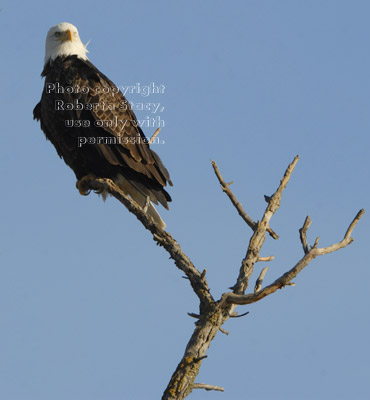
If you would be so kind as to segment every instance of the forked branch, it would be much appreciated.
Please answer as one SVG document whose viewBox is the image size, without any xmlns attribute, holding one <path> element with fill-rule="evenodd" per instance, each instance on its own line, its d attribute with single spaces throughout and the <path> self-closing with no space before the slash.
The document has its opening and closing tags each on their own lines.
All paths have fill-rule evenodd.
<svg viewBox="0 0 370 400">
<path fill-rule="evenodd" d="M 266 232 L 269 228 L 269 222 L 272 217 L 279 208 L 282 194 L 288 183 L 291 175 L 300 157 L 297 155 L 287 168 L 279 185 L 275 192 L 272 196 L 265 198 L 268 202 L 267 206 L 261 220 L 257 222 L 252 237 L 251 237 L 246 255 L 242 261 L 242 264 L 236 284 L 232 288 L 234 293 L 240 295 L 244 293 L 249 284 L 249 280 L 253 273 L 255 264 L 260 260 L 259 254 L 265 240 Z"/>
<path fill-rule="evenodd" d="M 246 254 L 242 262 L 238 277 L 232 292 L 226 293 L 216 302 L 213 297 L 208 287 L 205 268 L 202 273 L 194 265 L 173 237 L 154 222 L 151 217 L 116 185 L 112 180 L 99 178 L 88 180 L 85 184 L 92 190 L 99 192 L 105 190 L 126 206 L 128 210 L 136 216 L 146 229 L 150 231 L 155 241 L 167 251 L 177 267 L 184 272 L 200 302 L 199 314 L 189 313 L 190 316 L 195 318 L 195 328 L 186 348 L 183 356 L 169 382 L 161 400 L 184 400 L 193 389 L 215 390 L 223 391 L 223 387 L 194 382 L 197 376 L 203 360 L 207 357 L 207 351 L 212 341 L 219 331 L 228 334 L 221 326 L 230 318 L 241 317 L 249 312 L 239 315 L 234 311 L 236 306 L 254 303 L 288 285 L 295 285 L 292 281 L 307 264 L 318 256 L 330 253 L 348 246 L 353 240 L 351 236 L 353 230 L 365 211 L 360 210 L 346 231 L 343 240 L 326 248 L 318 248 L 318 237 L 313 246 L 309 246 L 307 239 L 307 232 L 311 222 L 308 216 L 299 232 L 304 255 L 292 268 L 269 285 L 262 288 L 263 280 L 267 270 L 267 266 L 261 271 L 257 279 L 253 293 L 244 294 L 247 288 L 257 262 L 273 260 L 273 256 L 261 257 L 260 252 L 266 237 L 266 231 L 272 238 L 277 239 L 278 235 L 270 228 L 269 224 L 272 217 L 279 208 L 282 194 L 298 161 L 298 155 L 286 170 L 278 188 L 272 196 L 265 196 L 267 206 L 260 221 L 254 222 L 245 211 L 223 178 L 215 162 L 212 160 L 212 166 L 223 190 L 229 198 L 239 214 L 253 231 Z"/>
<path fill-rule="evenodd" d="M 365 212 L 362 208 L 355 217 L 348 228 L 343 240 L 326 248 L 318 248 L 314 245 L 306 252 L 304 256 L 294 267 L 277 279 L 271 284 L 267 286 L 263 289 L 252 294 L 242 295 L 237 295 L 233 293 L 228 293 L 223 295 L 223 301 L 235 304 L 242 305 L 250 304 L 256 302 L 282 288 L 290 284 L 292 281 L 309 263 L 311 261 L 318 256 L 328 254 L 343 248 L 352 243 L 353 239 L 350 235 L 358 222 Z M 308 248 L 305 239 L 301 237 L 302 244 L 304 249 Z M 304 225 L 300 230 L 300 234 L 307 222 L 307 218 Z"/>
<path fill-rule="evenodd" d="M 226 183 L 223 178 L 215 161 L 212 160 L 211 162 L 215 173 L 219 181 L 223 191 L 225 192 L 236 209 L 241 217 L 254 232 L 257 228 L 257 224 L 252 220 L 243 208 L 242 204 L 238 200 L 229 187 L 233 182 Z M 271 237 L 278 240 L 279 236 L 268 226 L 267 230 Z"/>
</svg>

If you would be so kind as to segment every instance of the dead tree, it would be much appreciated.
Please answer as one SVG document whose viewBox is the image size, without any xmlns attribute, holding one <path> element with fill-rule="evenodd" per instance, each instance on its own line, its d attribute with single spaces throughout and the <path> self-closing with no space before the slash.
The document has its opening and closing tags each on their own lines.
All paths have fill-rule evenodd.
<svg viewBox="0 0 370 400">
<path fill-rule="evenodd" d="M 224 391 L 222 387 L 194 382 L 197 376 L 203 360 L 207 357 L 207 350 L 218 332 L 229 334 L 221 327 L 229 318 L 242 316 L 246 314 L 238 315 L 235 311 L 236 306 L 250 304 L 261 300 L 265 297 L 288 285 L 295 285 L 292 281 L 314 258 L 330 253 L 343 248 L 353 242 L 351 235 L 354 228 L 364 213 L 363 209 L 359 211 L 349 226 L 342 240 L 326 248 L 318 248 L 319 236 L 312 246 L 308 244 L 306 234 L 311 223 L 311 219 L 307 216 L 302 227 L 299 232 L 304 255 L 294 266 L 268 286 L 262 287 L 264 277 L 268 268 L 263 268 L 257 279 L 253 292 L 245 294 L 254 270 L 255 264 L 260 261 L 271 261 L 273 257 L 261 257 L 260 253 L 266 237 L 266 232 L 274 239 L 278 239 L 278 235 L 270 228 L 270 220 L 280 206 L 282 194 L 300 157 L 296 156 L 287 169 L 275 193 L 271 196 L 265 196 L 267 206 L 261 219 L 256 222 L 250 218 L 230 189 L 230 183 L 225 183 L 215 162 L 211 163 L 222 189 L 229 198 L 241 217 L 253 231 L 246 254 L 241 263 L 240 271 L 235 284 L 229 292 L 223 294 L 220 299 L 215 300 L 209 289 L 206 278 L 206 270 L 200 272 L 181 248 L 172 235 L 161 228 L 133 201 L 116 186 L 112 180 L 99 178 L 85 182 L 87 188 L 98 192 L 104 189 L 126 206 L 152 234 L 155 242 L 167 251 L 177 267 L 184 272 L 192 288 L 199 299 L 199 314 L 188 314 L 197 319 L 193 333 L 187 345 L 183 356 L 172 376 L 168 385 L 163 394 L 162 400 L 183 400 L 195 389 L 215 390 Z"/>
</svg>

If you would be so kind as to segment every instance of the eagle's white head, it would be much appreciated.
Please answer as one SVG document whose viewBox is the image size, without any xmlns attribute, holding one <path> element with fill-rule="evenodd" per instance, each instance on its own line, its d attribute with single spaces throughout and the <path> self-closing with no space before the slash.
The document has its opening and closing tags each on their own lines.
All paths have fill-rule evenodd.
<svg viewBox="0 0 370 400">
<path fill-rule="evenodd" d="M 87 60 L 86 52 L 88 52 L 87 47 L 87 43 L 85 46 L 81 41 L 77 28 L 73 25 L 67 22 L 63 22 L 52 27 L 48 32 L 46 40 L 45 51 L 45 64 L 56 59 L 59 56 L 64 56 L 76 55 L 83 60 Z"/>
</svg>

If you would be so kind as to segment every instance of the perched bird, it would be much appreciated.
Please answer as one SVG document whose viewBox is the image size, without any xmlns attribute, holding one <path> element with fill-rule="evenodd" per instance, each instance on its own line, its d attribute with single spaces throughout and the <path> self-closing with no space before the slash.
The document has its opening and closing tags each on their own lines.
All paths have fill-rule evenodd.
<svg viewBox="0 0 370 400">
<path fill-rule="evenodd" d="M 160 225 L 166 227 L 152 203 L 162 205 L 167 209 L 171 198 L 164 188 L 167 183 L 172 186 L 169 174 L 158 156 L 149 146 L 149 141 L 145 136 L 128 101 L 117 87 L 88 60 L 86 46 L 82 43 L 77 28 L 73 25 L 65 22 L 54 26 L 47 33 L 45 52 L 45 63 L 41 76 L 46 78 L 41 99 L 34 109 L 34 118 L 40 121 L 41 128 L 45 134 L 46 138 L 52 142 L 58 154 L 75 173 L 77 180 L 77 187 L 82 195 L 89 194 L 86 190 L 86 182 L 95 177 L 110 178 Z"/>
</svg>

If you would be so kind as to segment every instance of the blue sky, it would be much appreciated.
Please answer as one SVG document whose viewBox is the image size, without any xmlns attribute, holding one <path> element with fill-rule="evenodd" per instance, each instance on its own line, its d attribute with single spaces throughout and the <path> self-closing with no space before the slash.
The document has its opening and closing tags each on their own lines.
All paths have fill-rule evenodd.
<svg viewBox="0 0 370 400">
<path fill-rule="evenodd" d="M 313 220 L 309 233 L 310 242 L 319 234 L 322 247 L 341 240 L 348 225 L 360 208 L 369 208 L 369 104 L 370 82 L 369 23 L 370 3 L 366 1 L 315 0 L 173 2 L 169 1 L 51 2 L 1 1 L 0 28 L 2 61 L 1 92 L 2 127 L 0 168 L 2 180 L 0 298 L 0 398 L 6 400 L 143 400 L 160 398 L 193 330 L 193 320 L 185 313 L 198 311 L 197 299 L 186 280 L 133 216 L 112 198 L 105 203 L 95 195 L 81 197 L 75 188 L 74 174 L 59 158 L 32 117 L 32 111 L 41 96 L 44 43 L 48 28 L 64 20 L 77 25 L 83 42 L 89 41 L 89 59 L 118 85 L 159 83 L 165 85 L 165 93 L 143 99 L 162 103 L 165 126 L 159 135 L 166 143 L 155 147 L 171 174 L 174 184 L 170 211 L 160 210 L 168 228 L 200 270 L 206 267 L 209 284 L 216 298 L 234 283 L 251 234 L 218 186 L 209 161 L 215 159 L 227 181 L 235 180 L 232 189 L 254 220 L 260 218 L 265 207 L 263 195 L 274 192 L 286 167 L 297 153 L 301 157 L 271 227 L 281 235 L 278 241 L 267 240 L 261 255 L 276 255 L 264 280 L 267 285 L 303 257 L 298 232 L 308 214 Z M 230 336 L 219 334 L 212 344 L 197 381 L 224 386 L 227 393 L 192 392 L 191 399 L 232 399 L 244 397 L 261 400 L 366 399 L 370 398 L 369 305 L 368 218 L 366 214 L 353 233 L 354 243 L 342 251 L 315 260 L 295 279 L 296 286 L 287 288 L 254 305 L 238 308 L 239 312 L 251 311 L 247 317 L 226 322 Z M 130 101 L 143 102 L 142 96 L 126 95 Z M 149 113 L 137 112 L 138 118 L 145 118 Z M 145 128 L 148 137 L 156 128 Z"/>
</svg>

